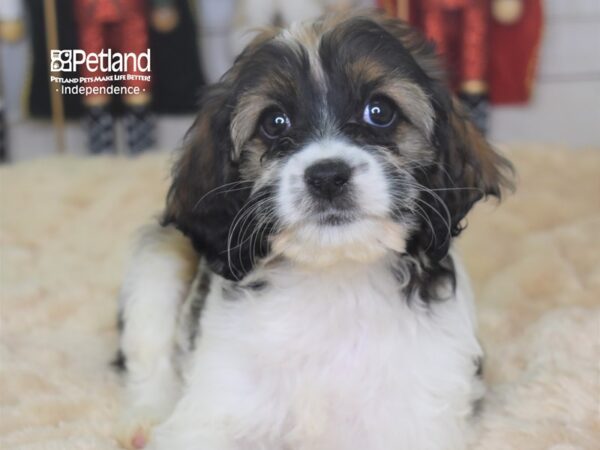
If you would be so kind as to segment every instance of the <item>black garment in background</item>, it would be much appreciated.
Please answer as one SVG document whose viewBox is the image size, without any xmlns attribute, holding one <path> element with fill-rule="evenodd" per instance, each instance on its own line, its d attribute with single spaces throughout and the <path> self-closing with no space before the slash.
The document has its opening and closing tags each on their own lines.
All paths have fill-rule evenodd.
<svg viewBox="0 0 600 450">
<path fill-rule="evenodd" d="M 150 27 L 150 43 L 152 51 L 152 82 L 153 108 L 155 112 L 174 114 L 189 113 L 197 111 L 197 103 L 200 90 L 205 82 L 200 62 L 196 26 L 190 6 L 189 0 L 174 0 L 174 4 L 179 12 L 179 22 L 176 28 L 168 33 L 161 33 Z"/>
<path fill-rule="evenodd" d="M 28 16 L 28 30 L 31 46 L 31 76 L 26 104 L 30 117 L 48 119 L 51 115 L 49 88 L 49 80 L 50 74 L 48 67 L 45 20 L 44 13 L 44 0 L 25 0 Z M 61 49 L 78 49 L 77 31 L 73 13 L 72 0 L 56 0 L 59 44 Z M 80 95 L 64 95 L 63 99 L 66 118 L 77 118 L 81 116 L 83 111 Z"/>
</svg>

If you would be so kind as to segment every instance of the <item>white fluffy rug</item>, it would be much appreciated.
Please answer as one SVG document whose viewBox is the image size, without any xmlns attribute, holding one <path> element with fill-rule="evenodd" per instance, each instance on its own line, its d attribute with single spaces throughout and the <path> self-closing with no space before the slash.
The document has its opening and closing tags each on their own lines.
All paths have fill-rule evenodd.
<svg viewBox="0 0 600 450">
<path fill-rule="evenodd" d="M 152 155 L 133 160 L 114 158 L 51 158 L 0 169 L 0 312 L 1 316 L 0 377 L 0 448 L 7 450 L 69 449 L 108 450 L 119 448 L 112 437 L 113 421 L 117 414 L 118 380 L 108 367 L 116 347 L 116 296 L 133 231 L 161 207 L 167 184 L 169 163 L 166 155 Z M 470 218 L 470 226 L 459 242 L 476 287 L 482 340 L 487 351 L 486 378 L 491 388 L 481 417 L 481 437 L 476 449 L 562 449 L 600 449 L 600 151 L 580 152 L 541 148 L 514 148 L 510 153 L 521 175 L 517 193 L 500 206 L 480 206 Z"/>
</svg>

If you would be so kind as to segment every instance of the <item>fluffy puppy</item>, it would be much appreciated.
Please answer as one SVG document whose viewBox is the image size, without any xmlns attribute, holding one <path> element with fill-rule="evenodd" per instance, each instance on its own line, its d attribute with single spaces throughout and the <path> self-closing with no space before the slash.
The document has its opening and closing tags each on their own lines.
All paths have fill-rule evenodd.
<svg viewBox="0 0 600 450">
<path fill-rule="evenodd" d="M 220 82 L 208 88 L 180 159 L 176 164 L 162 222 L 145 230 L 127 273 L 121 297 L 121 365 L 126 368 L 126 410 L 120 437 L 127 446 L 164 450 L 298 450 L 461 449 L 466 445 L 470 419 L 483 391 L 480 378 L 482 353 L 477 337 L 472 298 L 467 277 L 450 248 L 462 228 L 463 219 L 475 202 L 510 186 L 511 165 L 485 142 L 450 95 L 431 46 L 405 24 L 375 14 L 326 16 L 314 22 L 264 31 L 246 48 Z"/>
</svg>

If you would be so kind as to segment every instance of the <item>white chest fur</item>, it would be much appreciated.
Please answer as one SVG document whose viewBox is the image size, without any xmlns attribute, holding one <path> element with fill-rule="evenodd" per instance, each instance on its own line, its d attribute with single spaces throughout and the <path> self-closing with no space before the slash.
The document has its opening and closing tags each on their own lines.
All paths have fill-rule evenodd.
<svg viewBox="0 0 600 450">
<path fill-rule="evenodd" d="M 287 268 L 273 269 L 259 275 L 268 282 L 263 290 L 237 290 L 229 300 L 222 287 L 228 283 L 220 278 L 214 281 L 202 316 L 200 338 L 187 375 L 187 394 L 180 403 L 173 418 L 158 431 L 159 436 L 178 423 L 177 416 L 187 418 L 179 430 L 197 430 L 186 442 L 206 441 L 216 446 L 198 448 L 315 450 L 386 449 L 454 449 L 464 447 L 465 427 L 474 393 L 474 360 L 481 352 L 476 338 L 469 287 L 460 272 L 455 297 L 427 307 L 418 301 L 406 301 L 385 260 L 368 267 L 348 267 L 331 272 L 308 272 Z"/>
</svg>

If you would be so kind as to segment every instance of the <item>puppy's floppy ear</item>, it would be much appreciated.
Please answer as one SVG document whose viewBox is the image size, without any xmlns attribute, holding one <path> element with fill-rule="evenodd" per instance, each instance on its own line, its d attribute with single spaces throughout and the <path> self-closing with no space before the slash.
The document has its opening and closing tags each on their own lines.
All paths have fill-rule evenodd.
<svg viewBox="0 0 600 450">
<path fill-rule="evenodd" d="M 182 155 L 174 167 L 163 220 L 164 224 L 173 224 L 191 239 L 196 250 L 204 256 L 214 271 L 228 278 L 234 278 L 228 270 L 227 257 L 227 241 L 230 225 L 249 195 L 249 189 L 243 189 L 235 183 L 240 180 L 237 163 L 233 158 L 233 146 L 230 134 L 231 108 L 229 104 L 230 88 L 224 83 L 219 83 L 210 87 L 202 97 L 200 111 L 194 123 L 188 132 Z"/>
<path fill-rule="evenodd" d="M 250 240 L 250 244 L 238 244 L 229 249 L 228 243 L 230 230 L 237 215 L 249 200 L 253 183 L 241 180 L 239 168 L 239 153 L 235 151 L 232 136 L 232 117 L 240 91 L 240 80 L 243 64 L 252 60 L 254 52 L 264 43 L 275 36 L 276 29 L 266 29 L 257 35 L 242 53 L 236 59 L 232 68 L 225 74 L 220 82 L 208 87 L 201 99 L 199 114 L 187 134 L 183 152 L 173 169 L 172 182 L 167 198 L 167 204 L 163 219 L 164 224 L 172 223 L 190 238 L 196 250 L 206 258 L 212 270 L 228 279 L 241 279 L 252 267 L 256 258 L 266 251 L 263 240 Z M 240 233 L 240 227 L 232 227 L 236 233 Z"/>
<path fill-rule="evenodd" d="M 440 260 L 448 253 L 452 237 L 459 235 L 464 226 L 461 222 L 476 202 L 488 196 L 500 198 L 503 189 L 513 189 L 514 169 L 510 162 L 494 150 L 469 119 L 461 104 L 450 92 L 444 71 L 436 54 L 434 45 L 425 39 L 422 34 L 404 22 L 376 14 L 373 19 L 404 46 L 420 68 L 424 77 L 420 77 L 424 89 L 431 100 L 435 111 L 435 128 L 432 138 L 435 154 L 432 162 L 415 174 L 418 182 L 428 189 L 421 194 L 421 200 L 427 203 L 421 208 L 427 222 L 421 223 L 420 232 L 409 244 L 409 251 L 424 251 L 435 260 Z"/>
<path fill-rule="evenodd" d="M 492 147 L 471 121 L 458 100 L 451 96 L 445 87 L 438 86 L 438 92 L 434 99 L 434 108 L 436 112 L 436 127 L 433 138 L 435 150 L 434 161 L 417 176 L 418 180 L 428 190 L 422 193 L 422 198 L 427 204 L 423 209 L 431 225 L 424 224 L 419 240 L 422 248 L 433 258 L 438 260 L 444 257 L 449 249 L 451 238 L 459 235 L 464 227 L 462 221 L 476 202 L 489 196 L 500 199 L 504 189 L 512 190 L 514 171 L 512 164 Z"/>
</svg>

